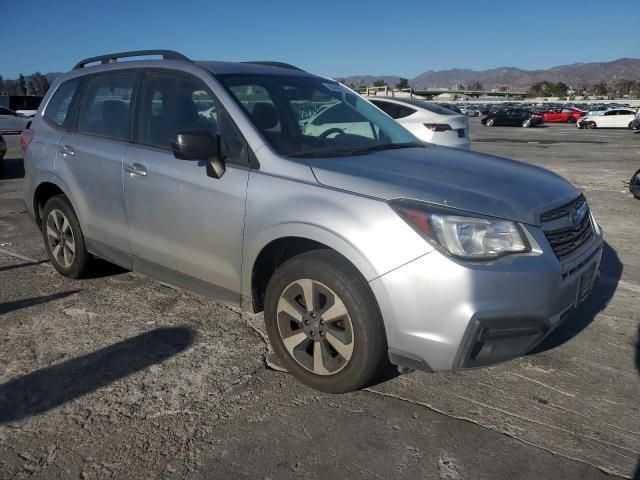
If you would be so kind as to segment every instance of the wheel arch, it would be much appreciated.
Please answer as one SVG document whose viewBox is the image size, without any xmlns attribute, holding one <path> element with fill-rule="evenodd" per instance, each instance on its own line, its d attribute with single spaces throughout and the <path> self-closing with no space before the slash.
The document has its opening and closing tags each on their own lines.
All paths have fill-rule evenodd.
<svg viewBox="0 0 640 480">
<path fill-rule="evenodd" d="M 325 249 L 334 251 L 346 259 L 363 277 L 367 282 L 380 275 L 372 264 L 366 259 L 362 253 L 344 239 L 333 233 L 316 226 L 306 225 L 288 225 L 276 232 L 270 232 L 254 242 L 252 247 L 248 249 L 243 268 L 243 305 L 256 313 L 262 311 L 264 304 L 264 296 L 268 282 L 279 266 L 291 257 L 308 251 Z"/>
<path fill-rule="evenodd" d="M 73 204 L 73 201 L 65 189 L 58 184 L 50 181 L 43 181 L 35 188 L 33 196 L 33 205 L 34 217 L 37 225 L 41 228 L 42 222 L 42 214 L 47 201 L 54 196 L 59 195 L 64 195 L 70 202 L 75 212 L 77 212 Z"/>
</svg>

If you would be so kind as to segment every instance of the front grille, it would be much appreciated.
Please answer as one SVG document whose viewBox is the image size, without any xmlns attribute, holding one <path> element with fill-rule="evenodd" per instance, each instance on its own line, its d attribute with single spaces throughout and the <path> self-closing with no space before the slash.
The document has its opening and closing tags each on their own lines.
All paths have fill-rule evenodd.
<svg viewBox="0 0 640 480">
<path fill-rule="evenodd" d="M 572 223 L 572 216 L 585 204 L 585 200 L 582 196 L 566 205 L 542 215 L 541 218 L 545 235 L 554 251 L 557 257 L 561 260 L 569 256 L 578 249 L 590 239 L 593 233 L 593 227 L 591 221 L 591 217 L 587 207 L 587 212 L 583 219 L 576 224 Z"/>
<path fill-rule="evenodd" d="M 542 223 L 557 219 L 564 216 L 568 216 L 574 210 L 578 209 L 585 201 L 584 195 L 580 195 L 578 198 L 571 202 L 556 209 L 541 215 L 541 219 Z"/>
</svg>

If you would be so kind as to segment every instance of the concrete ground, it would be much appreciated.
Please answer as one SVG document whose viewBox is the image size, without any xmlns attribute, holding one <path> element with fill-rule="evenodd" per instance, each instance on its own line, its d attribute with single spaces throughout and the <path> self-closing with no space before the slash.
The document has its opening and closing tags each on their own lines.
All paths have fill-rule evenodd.
<svg viewBox="0 0 640 480">
<path fill-rule="evenodd" d="M 103 263 L 92 280 L 72 281 L 59 276 L 47 261 L 38 230 L 26 214 L 20 195 L 22 168 L 15 137 L 8 138 L 10 150 L 0 185 L 0 478 L 211 478 L 217 478 L 508 479 L 639 478 L 640 436 L 640 354 L 636 343 L 640 318 L 640 203 L 629 195 L 624 183 L 640 165 L 640 136 L 627 131 L 580 131 L 566 124 L 533 129 L 482 127 L 472 118 L 473 149 L 542 165 L 568 178 L 585 193 L 607 236 L 602 271 L 593 295 L 533 354 L 498 366 L 466 372 L 393 376 L 364 391 L 337 396 L 319 393 L 300 384 L 279 368 L 266 342 L 261 316 L 244 314 L 200 296 Z"/>
</svg>

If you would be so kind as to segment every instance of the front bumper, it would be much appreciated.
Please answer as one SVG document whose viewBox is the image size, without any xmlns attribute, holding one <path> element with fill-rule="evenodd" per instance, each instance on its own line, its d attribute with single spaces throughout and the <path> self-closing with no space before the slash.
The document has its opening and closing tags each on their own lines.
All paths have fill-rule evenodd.
<svg viewBox="0 0 640 480">
<path fill-rule="evenodd" d="M 369 282 L 377 299 L 384 319 L 391 362 L 400 366 L 432 371 L 443 371 L 483 366 L 498 363 L 525 354 L 533 348 L 565 319 L 573 308 L 587 297 L 599 268 L 603 241 L 600 233 L 595 234 L 568 263 L 561 263 L 552 252 L 541 230 L 532 228 L 527 231 L 534 249 L 530 253 L 504 257 L 491 262 L 473 263 L 454 260 L 436 250 Z"/>
</svg>

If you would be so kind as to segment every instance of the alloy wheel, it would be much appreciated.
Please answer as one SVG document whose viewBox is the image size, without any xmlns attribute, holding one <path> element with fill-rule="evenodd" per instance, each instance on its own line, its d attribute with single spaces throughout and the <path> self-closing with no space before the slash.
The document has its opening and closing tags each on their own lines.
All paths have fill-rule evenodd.
<svg viewBox="0 0 640 480">
<path fill-rule="evenodd" d="M 346 307 L 340 297 L 326 285 L 311 279 L 300 279 L 289 284 L 280 295 L 277 306 L 277 328 L 285 348 L 297 363 L 307 370 L 318 375 L 334 375 L 347 366 L 353 354 L 354 346 L 354 331 L 352 322 Z"/>
<path fill-rule="evenodd" d="M 74 235 L 67 217 L 59 209 L 52 209 L 49 214 L 45 225 L 47 242 L 53 257 L 58 264 L 64 268 L 68 268 L 72 265 L 75 255 L 76 247 Z"/>
</svg>

